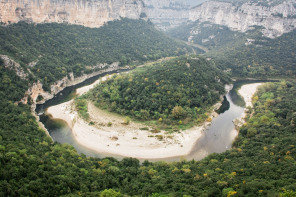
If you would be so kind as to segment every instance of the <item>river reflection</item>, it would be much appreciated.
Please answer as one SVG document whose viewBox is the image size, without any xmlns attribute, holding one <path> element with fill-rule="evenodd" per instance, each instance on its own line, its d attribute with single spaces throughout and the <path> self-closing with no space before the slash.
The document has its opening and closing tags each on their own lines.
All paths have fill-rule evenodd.
<svg viewBox="0 0 296 197">
<path fill-rule="evenodd" d="M 212 153 L 219 153 L 224 152 L 232 147 L 232 143 L 237 134 L 237 131 L 235 131 L 235 127 L 233 123 L 233 120 L 240 117 L 244 113 L 244 108 L 239 106 L 235 105 L 230 97 L 230 93 L 225 96 L 229 103 L 229 109 L 217 117 L 213 119 L 211 126 L 206 129 L 205 133 L 198 141 L 195 145 L 192 151 L 188 157 L 188 159 L 192 159 L 199 160 Z"/>
</svg>

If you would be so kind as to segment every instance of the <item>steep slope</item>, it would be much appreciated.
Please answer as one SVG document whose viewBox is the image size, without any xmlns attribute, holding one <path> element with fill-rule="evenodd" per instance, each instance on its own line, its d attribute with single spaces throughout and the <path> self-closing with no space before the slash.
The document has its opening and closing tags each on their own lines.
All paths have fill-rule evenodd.
<svg viewBox="0 0 296 197">
<path fill-rule="evenodd" d="M 0 2 L 0 21 L 6 24 L 22 21 L 37 23 L 65 23 L 82 25 L 88 27 L 100 27 L 105 23 L 123 17 L 134 19 L 139 19 L 142 12 L 144 12 L 144 6 L 142 0 L 95 0 L 91 1 L 85 0 L 36 0 L 38 1 L 30 0 L 25 0 L 21 1 L 13 0 L 6 0 Z"/>
<path fill-rule="evenodd" d="M 161 32 L 157 31 L 153 26 L 142 20 L 123 19 L 110 22 L 100 28 L 89 28 L 81 26 L 60 24 L 42 24 L 36 25 L 24 23 L 20 23 L 4 27 L 0 27 L 0 37 L 1 43 L 0 50 L 0 54 L 7 55 L 17 62 L 21 64 L 25 71 L 29 70 L 31 79 L 40 80 L 48 91 L 50 84 L 67 76 L 70 78 L 97 71 L 115 62 L 121 66 L 128 64 L 133 65 L 150 60 L 154 60 L 163 57 L 185 54 L 192 49 L 187 46 L 168 37 Z"/>
<path fill-rule="evenodd" d="M 295 76 L 296 72 L 295 52 L 296 40 L 296 30 L 293 31 L 273 39 L 263 36 L 261 28 L 257 27 L 244 33 L 230 30 L 228 27 L 214 24 L 207 22 L 202 22 L 196 21 L 196 22 L 173 29 L 168 33 L 172 36 L 190 43 L 197 44 L 207 48 L 209 52 L 205 55 L 215 60 L 217 66 L 223 70 L 227 71 L 236 76 L 251 77 L 261 77 L 284 76 Z"/>
<path fill-rule="evenodd" d="M 270 1 L 262 0 L 225 1 L 223 0 L 215 1 L 216 0 L 206 2 L 190 10 L 190 14 L 189 19 L 192 21 L 200 20 L 199 21 L 203 22 L 207 21 L 212 23 L 229 27 L 232 30 L 243 32 L 254 29 L 254 26 L 259 26 L 263 27 L 262 32 L 264 36 L 271 38 L 277 37 L 285 33 L 291 32 L 292 30 L 296 28 L 296 0 L 290 0 L 280 1 L 274 0 Z"/>
<path fill-rule="evenodd" d="M 36 1 L 30 0 L 19 1 L 15 0 L 8 0 L 0 3 L 0 21 L 5 24 L 15 23 L 22 21 L 37 23 L 53 23 L 51 22 L 83 25 L 87 27 L 100 27 L 105 23 L 123 17 L 134 19 L 144 18 L 148 17 L 158 27 L 163 30 L 174 27 L 188 20 L 189 16 L 189 11 L 190 5 L 180 0 L 164 0 L 160 1 L 156 0 L 116 0 L 112 1 L 106 0 L 96 0 L 92 1 L 82 0 L 67 1 L 59 0 L 40 0 Z"/>
<path fill-rule="evenodd" d="M 223 48 L 212 50 L 207 56 L 214 58 L 217 66 L 224 70 L 227 70 L 234 75 L 245 77 L 258 77 L 262 78 L 275 77 L 295 77 L 296 73 L 296 63 L 295 59 L 296 43 L 296 30 L 292 31 L 274 39 L 264 37 L 260 31 L 251 31 L 245 36 L 237 36 L 237 40 L 226 45 Z"/>
<path fill-rule="evenodd" d="M 189 11 L 190 5 L 185 3 L 183 2 L 185 1 L 175 0 L 143 0 L 144 3 L 147 16 L 156 26 L 162 30 L 167 30 L 175 27 L 187 21 L 189 17 Z"/>
<path fill-rule="evenodd" d="M 168 33 L 172 36 L 190 43 L 196 44 L 207 48 L 209 52 L 206 56 L 214 58 L 217 66 L 231 73 L 236 76 L 251 77 L 292 76 L 296 75 L 295 52 L 296 5 L 294 0 L 287 0 L 283 1 L 273 0 L 269 1 L 261 0 L 242 0 L 238 1 L 230 0 L 217 0 L 215 1 L 210 1 L 191 9 L 190 16 L 193 21 L 171 30 Z"/>
</svg>

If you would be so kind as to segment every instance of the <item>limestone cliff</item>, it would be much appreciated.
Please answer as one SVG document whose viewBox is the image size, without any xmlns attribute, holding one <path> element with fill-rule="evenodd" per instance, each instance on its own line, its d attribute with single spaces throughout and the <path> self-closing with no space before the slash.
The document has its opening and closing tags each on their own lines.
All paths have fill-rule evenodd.
<svg viewBox="0 0 296 197">
<path fill-rule="evenodd" d="M 16 74 L 18 76 L 22 79 L 27 79 L 28 75 L 20 65 L 20 64 L 16 62 L 10 58 L 6 55 L 0 55 L 0 57 L 3 61 L 4 63 L 4 67 L 10 70 L 13 70 Z"/>
<path fill-rule="evenodd" d="M 265 2 L 261 0 L 256 1 L 244 1 L 247 3 L 238 4 L 234 4 L 230 2 L 216 1 L 211 1 L 203 3 L 203 4 L 193 8 L 190 10 L 189 19 L 192 21 L 200 20 L 199 21 L 203 22 L 207 21 L 212 23 L 226 26 L 230 28 L 231 30 L 245 32 L 251 29 L 255 26 L 259 26 L 263 27 L 262 32 L 265 36 L 272 38 L 277 37 L 283 34 L 291 31 L 296 28 L 296 0 L 284 0 L 279 3 L 275 4 L 272 0 Z"/>
<path fill-rule="evenodd" d="M 163 30 L 167 30 L 167 29 L 175 27 L 187 21 L 189 17 L 189 5 L 182 2 L 183 1 L 177 0 L 143 0 L 145 4 L 147 16 L 156 26 Z"/>
<path fill-rule="evenodd" d="M 50 22 L 76 24 L 91 27 L 100 27 L 106 22 L 124 17 L 135 19 L 140 18 L 141 13 L 144 12 L 144 3 L 140 0 L 0 0 L 0 21 L 5 24 L 14 23 L 21 21 L 40 23 L 52 23 Z"/>
<path fill-rule="evenodd" d="M 84 74 L 81 76 L 75 78 L 73 74 L 74 73 L 69 73 L 69 76 L 66 76 L 62 79 L 57 81 L 51 85 L 51 93 L 44 91 L 43 86 L 39 81 L 37 83 L 33 83 L 33 84 L 26 92 L 24 98 L 20 101 L 27 104 L 28 96 L 30 96 L 33 102 L 33 104 L 36 104 L 38 96 L 42 96 L 43 98 L 42 100 L 37 103 L 44 103 L 44 102 L 52 98 L 65 88 L 71 86 L 78 84 L 84 81 L 89 78 L 99 75 L 103 73 L 109 72 L 120 69 L 119 66 L 119 62 L 116 62 L 110 65 L 106 64 L 102 64 L 101 70 L 99 71 L 94 72 L 90 74 Z"/>
</svg>

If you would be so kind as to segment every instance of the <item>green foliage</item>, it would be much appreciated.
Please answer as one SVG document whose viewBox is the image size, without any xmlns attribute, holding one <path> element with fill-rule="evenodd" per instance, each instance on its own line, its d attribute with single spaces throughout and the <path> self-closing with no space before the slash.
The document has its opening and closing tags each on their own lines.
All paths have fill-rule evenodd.
<svg viewBox="0 0 296 197">
<path fill-rule="evenodd" d="M 246 39 L 240 40 L 242 41 L 237 40 L 237 43 L 233 45 L 229 45 L 221 50 L 215 50 L 207 55 L 215 59 L 216 65 L 220 68 L 224 70 L 231 69 L 231 73 L 236 76 L 253 77 L 258 77 L 285 76 L 292 76 L 296 74 L 295 49 L 296 43 L 295 34 L 296 36 L 296 31 L 284 34 L 278 38 L 272 39 L 262 37 L 261 33 L 256 30 L 248 33 L 248 38 L 255 40 L 252 44 L 245 46 Z"/>
<path fill-rule="evenodd" d="M 9 70 L 6 68 L 4 67 L 1 57 L 0 59 L 0 97 L 5 98 L 8 100 L 15 102 L 16 101 L 20 101 L 24 96 L 24 90 L 27 90 L 28 88 L 28 82 L 19 78 L 19 77 L 15 75 L 14 71 Z M 9 94 L 5 94 L 5 92 L 9 92 Z"/>
<path fill-rule="evenodd" d="M 123 197 L 123 195 L 119 192 L 117 192 L 112 189 L 107 189 L 103 191 L 102 191 L 99 196 L 102 197 Z"/>
<path fill-rule="evenodd" d="M 121 193 L 130 196 L 219 196 L 225 195 L 252 196 L 295 196 L 296 187 L 295 182 L 296 172 L 295 157 L 296 149 L 295 145 L 296 137 L 295 129 L 296 119 L 295 113 L 296 109 L 296 82 L 284 82 L 268 84 L 258 92 L 253 116 L 240 130 L 239 138 L 234 142 L 235 148 L 221 154 L 213 154 L 200 161 L 185 161 L 168 163 L 164 162 L 152 162 L 145 161 L 141 165 L 137 159 L 128 158 L 118 161 L 112 158 L 99 159 L 79 155 L 73 147 L 52 142 L 45 132 L 39 129 L 37 122 L 30 112 L 30 106 L 24 105 L 16 105 L 7 98 L 13 98 L 13 92 L 6 89 L 0 89 L 1 94 L 6 96 L 0 98 L 0 196 L 96 196 L 105 195 L 122 196 Z M 252 128 L 256 129 L 257 133 L 249 137 L 246 132 Z M 17 83 L 19 77 L 11 75 L 12 83 Z"/>
<path fill-rule="evenodd" d="M 124 19 L 109 22 L 100 28 L 88 28 L 83 26 L 59 24 L 54 23 L 48 24 L 34 24 L 20 23 L 7 26 L 0 26 L 0 54 L 6 54 L 32 71 L 36 78 L 42 81 L 44 86 L 48 88 L 51 83 L 66 76 L 72 71 L 75 77 L 84 73 L 88 73 L 101 69 L 97 65 L 101 63 L 111 63 L 121 61 L 121 65 L 132 64 L 139 64 L 146 61 L 158 59 L 162 57 L 173 56 L 183 54 L 190 50 L 186 45 L 177 42 L 158 31 L 150 24 L 142 20 L 135 20 L 123 18 Z M 36 62 L 36 66 L 26 66 L 32 62 Z"/>
<path fill-rule="evenodd" d="M 175 119 L 179 119 L 183 117 L 185 113 L 182 107 L 180 106 L 175 106 L 172 110 L 172 114 Z"/>
<path fill-rule="evenodd" d="M 197 21 L 195 22 L 189 23 L 173 29 L 167 32 L 171 36 L 181 40 L 187 41 L 190 36 L 191 36 L 190 32 L 196 32 L 198 33 L 192 35 L 190 43 L 191 42 L 203 46 L 210 50 L 216 49 L 220 49 L 223 50 L 226 46 L 235 44 L 238 40 L 245 39 L 245 34 L 238 32 L 231 31 L 228 27 L 223 26 L 214 24 L 207 22 L 201 22 Z"/>
<path fill-rule="evenodd" d="M 212 62 L 200 57 L 193 56 L 185 57 L 185 56 L 138 69 L 128 74 L 115 76 L 106 82 L 102 83 L 91 91 L 90 98 L 94 101 L 98 103 L 97 106 L 107 106 L 109 110 L 141 120 L 159 120 L 161 117 L 161 122 L 170 124 L 171 120 L 187 119 L 194 120 L 219 100 L 220 95 L 224 93 L 224 84 L 230 82 L 229 78 L 215 67 Z M 202 109 L 197 112 L 196 108 Z"/>
<path fill-rule="evenodd" d="M 125 119 L 124 124 L 129 125 L 130 121 L 131 121 L 130 117 L 126 116 Z"/>
<path fill-rule="evenodd" d="M 79 97 L 75 98 L 75 107 L 78 113 L 83 119 L 88 120 L 89 118 L 88 109 L 87 100 L 82 97 Z"/>
<path fill-rule="evenodd" d="M 295 191 L 285 190 L 284 191 L 282 194 L 281 192 L 279 196 L 282 197 L 295 197 L 296 196 L 296 192 Z"/>
<path fill-rule="evenodd" d="M 295 145 L 296 137 L 295 129 L 296 119 L 296 82 L 283 81 L 279 83 L 269 83 L 259 90 L 256 96 L 252 116 L 242 128 L 232 150 L 219 154 L 213 154 L 200 161 L 185 161 L 168 163 L 164 162 L 150 162 L 146 161 L 141 164 L 137 159 L 128 158 L 118 161 L 112 158 L 101 159 L 88 157 L 78 154 L 74 148 L 66 144 L 53 143 L 51 139 L 39 127 L 34 116 L 32 116 L 29 105 L 15 104 L 24 94 L 28 87 L 28 82 L 20 79 L 15 73 L 6 69 L 0 62 L 0 187 L 0 196 L 121 196 L 125 195 L 130 196 L 221 196 L 226 195 L 249 196 L 295 196 L 296 158 L 296 149 Z M 210 105 L 209 98 L 216 94 L 206 95 L 211 90 L 216 90 L 222 93 L 225 88 L 218 86 L 213 76 L 219 76 L 223 83 L 229 79 L 203 58 L 196 59 L 183 57 L 147 69 L 143 69 L 122 77 L 123 78 L 133 76 L 132 81 L 139 84 L 132 86 L 131 81 L 125 80 L 127 86 L 113 86 L 114 81 L 120 81 L 120 77 L 111 79 L 112 83 L 105 82 L 106 87 L 116 87 L 112 89 L 102 89 L 103 93 L 115 99 L 125 99 L 125 95 L 118 94 L 124 87 L 127 92 L 129 86 L 134 87 L 130 91 L 136 90 L 140 95 L 141 91 L 157 101 L 164 99 L 158 95 L 152 96 L 152 87 L 161 87 L 172 94 L 181 92 L 181 96 L 174 97 L 177 101 L 167 99 L 172 109 L 176 106 L 181 106 L 189 115 L 190 111 L 180 102 L 185 94 L 187 102 L 191 96 L 185 91 L 197 88 L 198 92 L 192 92 L 194 98 L 202 99 L 196 95 L 204 95 L 205 100 L 199 100 L 192 106 L 196 113 L 204 114 L 203 105 Z M 32 48 L 25 49 L 28 45 L 24 43 L 23 56 L 17 53 L 19 45 L 9 45 L 1 41 L 1 47 L 5 46 L 7 51 L 17 58 L 31 58 L 29 54 Z M 78 98 L 78 108 L 85 109 L 85 98 Z M 147 118 L 156 115 L 143 108 L 141 112 Z M 22 40 L 20 34 L 12 39 L 7 42 L 13 43 Z M 37 30 L 33 25 L 29 26 L 24 31 Z M 164 115 L 172 113 L 164 109 Z M 53 28 L 56 23 L 48 26 Z M 190 86 L 194 80 L 193 88 Z"/>
<path fill-rule="evenodd" d="M 295 50 L 296 52 L 296 38 L 295 40 L 296 31 L 286 33 L 279 37 L 272 39 L 263 36 L 261 32 L 262 28 L 257 27 L 253 30 L 243 33 L 235 31 L 232 31 L 227 27 L 209 23 L 196 21 L 176 28 L 168 32 L 169 35 L 182 40 L 187 41 L 190 36 L 190 32 L 197 32 L 191 37 L 193 44 L 198 44 L 210 50 L 205 56 L 212 58 L 215 60 L 217 67 L 223 70 L 228 70 L 233 76 L 246 77 L 258 77 L 263 78 L 275 76 L 294 76 L 296 73 Z"/>
</svg>

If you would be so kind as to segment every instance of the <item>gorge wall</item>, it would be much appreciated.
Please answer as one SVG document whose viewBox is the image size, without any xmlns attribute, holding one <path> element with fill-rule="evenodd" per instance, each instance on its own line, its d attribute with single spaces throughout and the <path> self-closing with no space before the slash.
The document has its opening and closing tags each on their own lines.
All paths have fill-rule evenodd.
<svg viewBox="0 0 296 197">
<path fill-rule="evenodd" d="M 198 20 L 202 22 L 207 21 L 216 24 L 227 26 L 232 30 L 245 32 L 257 26 L 265 28 L 262 31 L 264 35 L 271 38 L 276 37 L 291 31 L 296 28 L 296 0 L 284 0 L 280 1 L 274 0 L 247 0 L 243 1 L 225 0 L 215 0 L 206 2 L 193 8 L 189 5 L 180 0 L 85 0 L 0 0 L 0 21 L 5 24 L 14 23 L 21 21 L 40 23 L 48 23 L 53 22 L 75 24 L 91 27 L 100 27 L 106 22 L 124 17 L 135 19 L 144 18 L 148 17 L 152 22 L 162 30 L 166 30 L 187 22 L 189 20 L 194 21 Z"/>
<path fill-rule="evenodd" d="M 119 0 L 0 0 L 0 21 L 5 24 L 16 23 L 20 21 L 39 23 L 50 23 L 54 22 L 59 23 L 65 23 L 81 25 L 89 27 L 100 27 L 106 22 L 125 17 L 134 19 L 145 18 L 146 16 L 161 29 L 165 30 L 168 28 L 174 27 L 188 20 L 189 16 L 189 4 L 184 3 L 180 0 Z"/>
<path fill-rule="evenodd" d="M 144 3 L 140 0 L 1 0 L 0 5 L 0 22 L 7 24 L 22 21 L 37 23 L 49 23 L 53 22 L 60 23 L 65 23 L 81 25 L 89 27 L 100 27 L 106 22 L 124 17 L 135 19 L 140 18 L 141 13 L 144 12 Z"/>
<path fill-rule="evenodd" d="M 230 2 L 216 1 L 209 1 L 202 4 L 191 9 L 189 15 L 189 19 L 192 21 L 199 21 L 203 22 L 207 21 L 212 23 L 226 26 L 230 28 L 231 30 L 245 32 L 254 28 L 254 26 L 259 26 L 263 27 L 262 32 L 264 36 L 272 38 L 280 36 L 285 33 L 290 32 L 296 28 L 296 0 L 284 0 L 277 4 L 274 0 L 267 1 L 259 0 L 257 1 L 246 1 L 246 3 L 238 4 L 234 4 Z"/>
<path fill-rule="evenodd" d="M 147 17 L 160 29 L 165 30 L 175 27 L 176 27 L 183 23 L 187 22 L 187 21 L 189 17 L 189 11 L 190 5 L 178 0 L 143 0 L 145 5 Z"/>
</svg>

